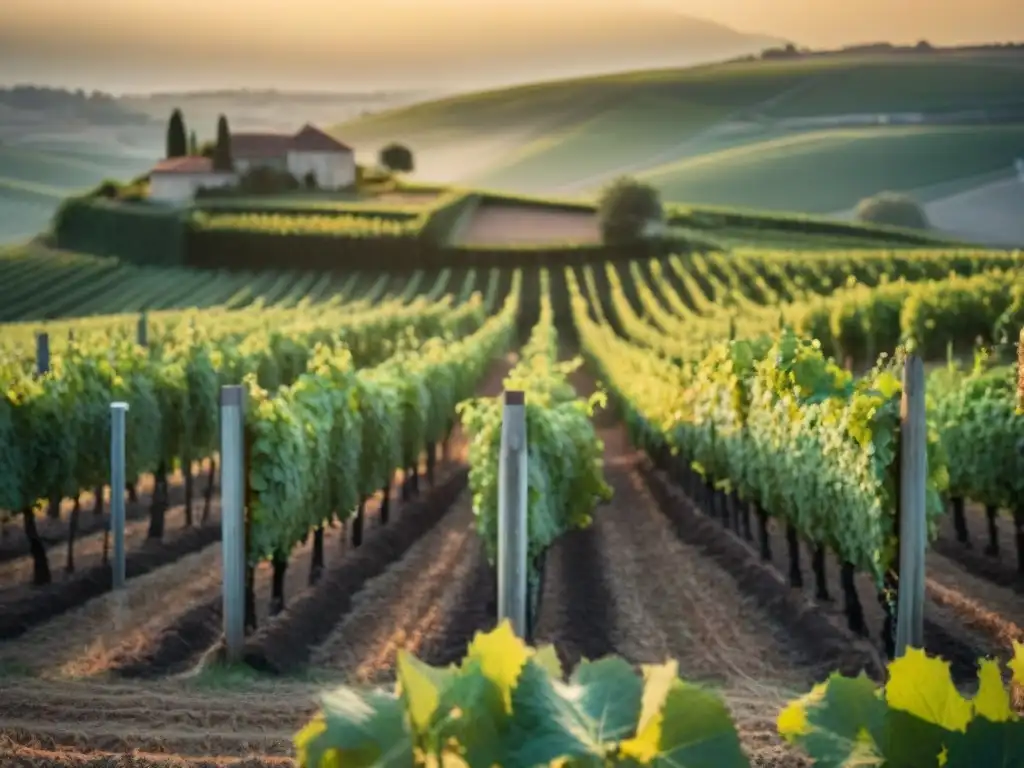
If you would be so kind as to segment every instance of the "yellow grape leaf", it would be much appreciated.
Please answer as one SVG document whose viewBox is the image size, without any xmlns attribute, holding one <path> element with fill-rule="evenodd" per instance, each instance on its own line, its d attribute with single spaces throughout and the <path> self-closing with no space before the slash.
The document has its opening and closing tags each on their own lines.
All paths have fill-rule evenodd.
<svg viewBox="0 0 1024 768">
<path fill-rule="evenodd" d="M 663 715 L 663 708 L 669 692 L 678 674 L 678 663 L 674 660 L 670 660 L 661 665 L 643 665 L 642 670 L 645 684 L 636 736 L 621 743 L 620 750 L 622 755 L 633 759 L 642 764 L 648 764 L 659 754 Z"/>
<path fill-rule="evenodd" d="M 482 674 L 497 685 L 502 694 L 506 711 L 511 711 L 511 692 L 530 654 L 529 650 L 523 641 L 514 634 L 510 623 L 506 618 L 490 633 L 477 633 L 470 645 L 463 663 L 474 659 L 479 661 Z"/>
<path fill-rule="evenodd" d="M 950 665 L 940 659 L 928 657 L 922 649 L 908 648 L 904 656 L 890 663 L 889 668 L 890 677 L 885 689 L 886 700 L 891 708 L 903 711 L 950 731 L 964 731 L 972 717 L 972 706 L 957 690 L 953 684 L 950 672 Z"/>
<path fill-rule="evenodd" d="M 404 696 L 406 700 L 409 714 L 417 730 L 424 731 L 428 728 L 440 700 L 439 675 L 433 674 L 442 670 L 434 670 L 403 649 L 397 653 L 397 676 Z"/>
<path fill-rule="evenodd" d="M 554 646 L 552 645 L 546 645 L 537 649 L 533 656 L 534 662 L 548 673 L 552 677 L 561 681 L 563 674 L 561 664 Z"/>
<path fill-rule="evenodd" d="M 815 685 L 810 692 L 788 703 L 779 714 L 777 720 L 777 730 L 782 737 L 791 742 L 797 738 L 811 732 L 807 714 L 807 710 L 813 705 L 823 700 L 828 686 L 828 681 Z"/>
<path fill-rule="evenodd" d="M 1013 674 L 1012 681 L 1018 685 L 1024 686 L 1024 644 L 1013 640 L 1014 655 L 1013 659 L 1009 662 L 1009 667 Z"/>
<path fill-rule="evenodd" d="M 1011 719 L 1012 715 L 1008 693 L 1003 684 L 998 662 L 987 659 L 980 662 L 978 673 L 979 688 L 973 702 L 976 715 L 983 717 L 993 722 L 1005 722 Z"/>
</svg>

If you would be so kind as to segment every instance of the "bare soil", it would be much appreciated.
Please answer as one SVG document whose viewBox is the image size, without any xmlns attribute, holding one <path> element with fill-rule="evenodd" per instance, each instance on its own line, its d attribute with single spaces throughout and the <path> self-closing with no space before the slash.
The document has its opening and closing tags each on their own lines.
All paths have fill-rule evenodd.
<svg viewBox="0 0 1024 768">
<path fill-rule="evenodd" d="M 8 640 L 19 637 L 31 628 L 60 615 L 110 590 L 112 585 L 112 574 L 109 566 L 102 563 L 102 534 L 83 542 L 81 560 L 76 549 L 76 571 L 57 578 L 51 584 L 37 587 L 23 583 L 0 588 L 0 639 Z M 187 528 L 181 527 L 184 517 L 183 508 L 168 511 L 168 526 L 161 540 L 145 538 L 149 522 L 134 522 L 126 532 L 126 575 L 128 582 L 163 567 L 218 541 L 221 534 L 219 522 L 219 502 L 215 500 L 208 524 Z M 20 561 L 11 561 L 12 568 L 20 565 Z M 55 576 L 61 572 L 55 567 Z"/>
<path fill-rule="evenodd" d="M 292 751 L 292 736 L 316 710 L 315 688 L 307 684 L 253 681 L 241 689 L 209 689 L 171 682 L 142 685 L 33 680 L 30 684 L 14 678 L 0 681 L 0 755 L 5 766 L 10 764 L 4 751 L 13 752 L 16 745 L 62 754 L 80 752 L 130 753 L 136 750 L 164 757 L 250 756 L 286 758 Z M 76 765 L 73 759 L 53 765 Z"/>
<path fill-rule="evenodd" d="M 475 532 L 470 491 L 464 490 L 450 512 L 411 548 L 405 557 L 372 581 L 353 598 L 351 612 L 312 653 L 311 662 L 314 667 L 338 670 L 347 679 L 363 684 L 383 684 L 393 681 L 397 651 L 405 649 L 431 664 L 444 665 L 459 660 L 475 632 L 488 629 L 494 625 L 493 572 L 486 562 L 482 543 Z"/>
<path fill-rule="evenodd" d="M 591 244 L 600 242 L 600 231 L 596 214 L 586 212 L 559 211 L 541 207 L 531 208 L 520 206 L 493 204 L 484 204 L 477 209 L 466 227 L 461 231 L 458 245 L 489 246 L 530 245 L 562 245 L 570 243 Z"/>
<path fill-rule="evenodd" d="M 803 766 L 809 763 L 782 744 L 775 733 L 774 719 L 784 703 L 839 664 L 861 668 L 872 665 L 871 654 L 851 649 L 812 607 L 818 621 L 812 628 L 801 626 L 802 614 L 774 612 L 761 596 L 772 591 L 771 580 L 742 578 L 749 555 L 742 550 L 711 552 L 706 544 L 720 538 L 719 531 L 697 533 L 691 522 L 674 517 L 665 494 L 653 493 L 646 480 L 645 458 L 629 445 L 625 427 L 609 411 L 597 415 L 595 424 L 604 443 L 605 475 L 615 494 L 611 503 L 596 510 L 592 527 L 563 536 L 553 545 L 547 557 L 545 585 L 535 642 L 554 642 L 565 665 L 570 668 L 582 657 L 592 658 L 615 653 L 636 664 L 677 660 L 681 677 L 719 689 L 735 717 L 745 749 L 758 766 Z M 586 395 L 594 389 L 594 380 L 581 370 L 571 377 L 579 393 Z"/>
<path fill-rule="evenodd" d="M 68 526 L 73 506 L 73 499 L 62 499 L 59 518 L 51 518 L 38 509 L 36 516 L 36 524 L 39 535 L 48 549 L 51 564 L 63 564 L 69 530 Z M 28 559 L 31 574 L 28 541 L 24 534 L 20 516 L 14 515 L 7 518 L 0 526 L 0 585 L 16 580 L 6 568 L 10 560 Z M 94 514 L 96 498 L 92 492 L 83 492 L 80 496 L 80 514 L 77 532 L 75 552 L 77 560 L 80 543 L 97 535 L 102 539 L 102 533 L 109 523 L 110 501 L 110 488 L 104 487 L 102 514 Z M 153 475 L 146 474 L 139 478 L 136 502 L 126 501 L 125 508 L 126 524 L 148 519 L 154 481 Z M 197 521 L 203 506 L 203 493 L 207 487 L 209 461 L 193 463 L 193 474 L 195 478 L 193 507 Z M 183 505 L 185 497 L 184 476 L 179 470 L 168 476 L 169 507 L 173 508 Z M 215 476 L 215 493 L 217 488 Z"/>
<path fill-rule="evenodd" d="M 999 550 L 997 554 L 986 552 L 990 541 L 988 520 L 983 506 L 969 501 L 965 506 L 965 516 L 969 540 L 967 546 L 957 540 L 951 513 L 947 514 L 942 521 L 938 538 L 933 544 L 933 550 L 956 562 L 969 572 L 1015 592 L 1024 596 L 1024 575 L 1019 571 L 1015 537 L 1015 529 L 1011 513 L 1007 510 L 1001 510 L 996 518 L 996 527 Z"/>
</svg>

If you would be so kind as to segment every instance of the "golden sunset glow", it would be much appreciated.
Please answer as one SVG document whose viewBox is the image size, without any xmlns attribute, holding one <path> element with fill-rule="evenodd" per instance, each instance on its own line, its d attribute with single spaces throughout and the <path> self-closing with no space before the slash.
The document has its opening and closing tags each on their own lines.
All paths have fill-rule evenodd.
<svg viewBox="0 0 1024 768">
<path fill-rule="evenodd" d="M 216 0 L 131 0 L 4 0 L 0 5 L 0 72 L 5 80 L 53 79 L 61 73 L 129 89 L 151 77 L 168 84 L 193 82 L 198 86 L 322 86 L 361 83 L 376 87 L 396 87 L 415 75 L 427 60 L 449 63 L 440 76 L 472 75 L 472 62 L 477 53 L 506 54 L 503 75 L 511 77 L 521 67 L 523 79 L 543 75 L 548 63 L 531 70 L 529 44 L 571 36 L 584 27 L 613 48 L 624 19 L 639 25 L 645 15 L 670 11 L 720 24 L 740 32 L 781 38 L 814 47 L 833 47 L 849 43 L 882 40 L 913 43 L 922 38 L 941 44 L 1024 39 L 1024 4 L 1014 0 L 865 0 L 855 3 L 814 0 L 472 0 Z M 666 25 L 652 22 L 650 28 L 659 31 Z"/>
</svg>

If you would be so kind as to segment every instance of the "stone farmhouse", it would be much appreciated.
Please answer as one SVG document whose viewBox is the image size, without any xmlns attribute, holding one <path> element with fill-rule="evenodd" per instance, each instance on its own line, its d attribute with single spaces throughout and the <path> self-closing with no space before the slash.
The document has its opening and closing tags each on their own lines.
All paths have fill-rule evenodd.
<svg viewBox="0 0 1024 768">
<path fill-rule="evenodd" d="M 184 203 L 192 200 L 199 189 L 226 186 L 236 183 L 239 175 L 257 167 L 264 167 L 289 172 L 301 181 L 310 173 L 316 178 L 317 186 L 323 189 L 338 189 L 350 187 L 356 182 L 356 166 L 354 152 L 351 148 L 308 123 L 294 135 L 270 133 L 233 133 L 231 143 L 234 172 L 214 171 L 211 159 L 203 157 L 180 157 L 162 160 L 150 171 L 150 200 L 171 203 Z"/>
</svg>

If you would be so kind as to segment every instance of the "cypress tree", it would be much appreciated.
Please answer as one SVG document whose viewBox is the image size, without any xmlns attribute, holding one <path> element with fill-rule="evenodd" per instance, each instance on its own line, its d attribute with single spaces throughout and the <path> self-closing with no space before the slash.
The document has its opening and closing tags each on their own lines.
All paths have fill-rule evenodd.
<svg viewBox="0 0 1024 768">
<path fill-rule="evenodd" d="M 181 157 L 187 155 L 187 143 L 184 119 L 180 109 L 175 109 L 172 113 L 168 125 L 166 142 L 167 158 Z"/>
<path fill-rule="evenodd" d="M 223 171 L 233 171 L 233 162 L 231 146 L 231 138 L 227 120 L 225 116 L 221 115 L 218 120 L 216 142 L 213 155 L 213 166 L 214 170 Z"/>
<path fill-rule="evenodd" d="M 198 155 L 198 142 L 196 134 L 194 130 L 189 133 L 189 138 L 188 155 L 193 156 Z"/>
</svg>

